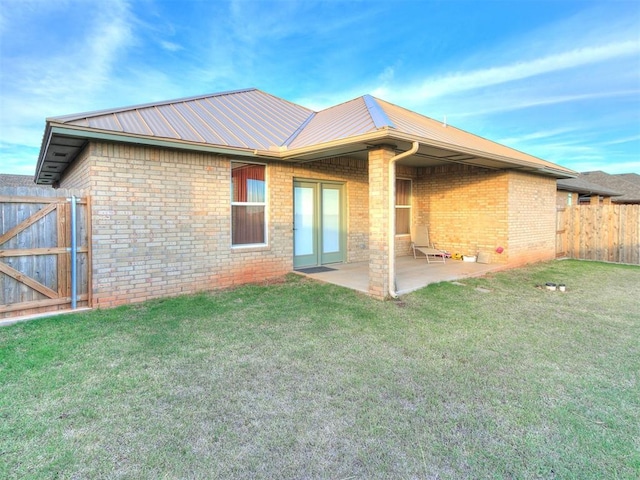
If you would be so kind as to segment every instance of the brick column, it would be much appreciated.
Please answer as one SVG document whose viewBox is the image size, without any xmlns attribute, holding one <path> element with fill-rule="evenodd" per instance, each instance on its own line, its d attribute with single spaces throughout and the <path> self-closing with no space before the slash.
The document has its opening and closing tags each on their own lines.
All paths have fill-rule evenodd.
<svg viewBox="0 0 640 480">
<path fill-rule="evenodd" d="M 382 146 L 369 152 L 368 158 L 369 178 L 369 294 L 376 298 L 383 299 L 387 297 L 389 289 L 388 271 L 389 251 L 389 194 L 388 190 L 389 180 L 389 159 L 396 155 L 391 146 Z"/>
</svg>

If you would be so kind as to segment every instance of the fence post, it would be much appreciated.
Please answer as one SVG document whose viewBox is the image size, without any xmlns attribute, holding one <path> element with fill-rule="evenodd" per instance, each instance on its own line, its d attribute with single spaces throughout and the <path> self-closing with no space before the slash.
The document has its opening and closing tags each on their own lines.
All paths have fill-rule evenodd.
<svg viewBox="0 0 640 480">
<path fill-rule="evenodd" d="M 76 203 L 76 198 L 74 194 L 71 197 L 71 285 L 71 309 L 77 309 L 77 246 Z"/>
</svg>

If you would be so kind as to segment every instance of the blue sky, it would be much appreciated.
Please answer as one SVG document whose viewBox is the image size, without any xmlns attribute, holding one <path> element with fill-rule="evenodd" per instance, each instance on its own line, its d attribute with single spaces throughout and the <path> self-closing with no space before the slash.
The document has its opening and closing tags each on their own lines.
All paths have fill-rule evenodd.
<svg viewBox="0 0 640 480">
<path fill-rule="evenodd" d="M 623 0 L 397 1 L 254 1 L 0 0 L 0 173 L 33 174 L 47 117 L 253 87 L 314 109 L 321 109 L 368 93 L 436 119 L 443 119 L 455 126 L 578 171 L 604 170 L 610 173 L 640 172 L 640 2 Z"/>
</svg>

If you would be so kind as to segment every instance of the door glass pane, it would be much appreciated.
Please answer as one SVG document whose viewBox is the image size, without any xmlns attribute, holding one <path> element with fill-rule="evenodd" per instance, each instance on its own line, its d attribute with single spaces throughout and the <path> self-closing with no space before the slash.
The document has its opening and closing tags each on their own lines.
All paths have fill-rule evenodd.
<svg viewBox="0 0 640 480">
<path fill-rule="evenodd" d="M 314 254 L 314 188 L 308 187 L 294 187 L 294 193 L 295 197 L 294 202 L 294 242 L 295 256 Z"/>
<path fill-rule="evenodd" d="M 323 253 L 331 253 L 340 251 L 340 191 L 337 189 L 324 188 L 322 192 L 322 249 Z"/>
</svg>

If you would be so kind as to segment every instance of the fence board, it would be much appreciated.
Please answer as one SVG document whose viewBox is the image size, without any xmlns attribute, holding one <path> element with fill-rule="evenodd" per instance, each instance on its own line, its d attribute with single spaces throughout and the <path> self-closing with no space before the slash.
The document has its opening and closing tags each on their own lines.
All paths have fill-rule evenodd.
<svg viewBox="0 0 640 480">
<path fill-rule="evenodd" d="M 71 298 L 70 272 L 71 260 L 71 221 L 69 197 L 73 195 L 80 196 L 80 192 L 29 187 L 1 187 L 0 195 L 0 318 L 70 308 Z M 89 235 L 89 226 L 82 223 L 89 220 L 88 198 L 78 198 L 77 206 L 78 286 L 77 294 L 78 306 L 88 306 L 90 301 L 89 272 L 90 268 Z"/>
<path fill-rule="evenodd" d="M 583 259 L 640 265 L 640 205 L 612 204 L 610 205 L 580 205 L 557 209 L 558 220 L 557 227 L 557 255 L 579 259 Z"/>
</svg>

